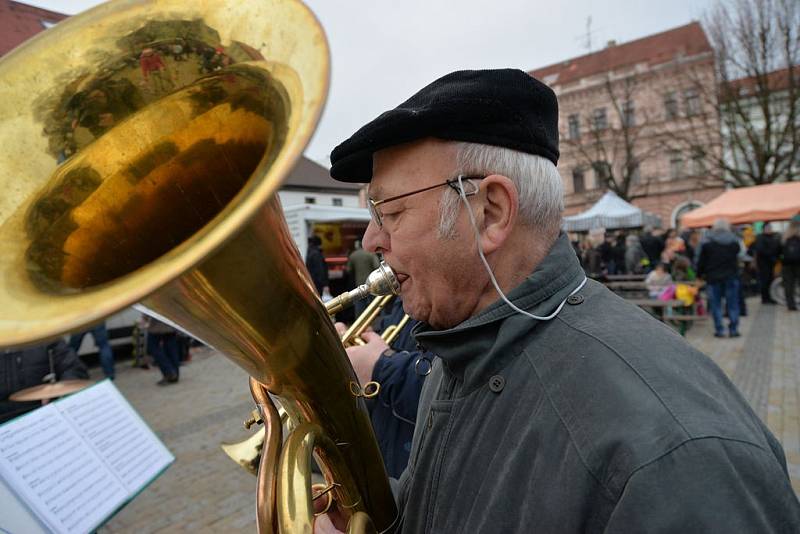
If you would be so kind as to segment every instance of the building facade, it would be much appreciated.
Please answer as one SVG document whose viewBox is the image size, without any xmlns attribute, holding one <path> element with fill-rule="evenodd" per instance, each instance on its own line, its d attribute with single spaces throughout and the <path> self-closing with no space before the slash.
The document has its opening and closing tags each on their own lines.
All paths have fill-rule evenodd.
<svg viewBox="0 0 800 534">
<path fill-rule="evenodd" d="M 702 205 L 721 193 L 724 186 L 709 179 L 707 171 L 707 153 L 721 150 L 718 131 L 710 122 L 697 145 L 682 149 L 672 140 L 688 127 L 694 116 L 713 112 L 713 106 L 701 96 L 715 91 L 714 55 L 700 23 L 693 23 L 623 44 L 610 43 L 603 50 L 531 71 L 530 74 L 553 88 L 559 100 L 560 145 L 561 155 L 558 168 L 564 182 L 566 215 L 578 213 L 587 209 L 609 189 L 638 207 L 658 215 L 665 227 L 675 226 L 678 218 L 683 212 Z"/>
<path fill-rule="evenodd" d="M 0 56 L 4 55 L 23 42 L 40 32 L 54 25 L 68 16 L 22 3 L 9 0 L 0 0 Z"/>
</svg>

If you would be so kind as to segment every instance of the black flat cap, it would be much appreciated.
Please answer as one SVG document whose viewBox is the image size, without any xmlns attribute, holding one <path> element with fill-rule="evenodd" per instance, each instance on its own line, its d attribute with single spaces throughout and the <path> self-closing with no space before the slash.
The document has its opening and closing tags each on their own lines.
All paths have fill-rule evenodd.
<svg viewBox="0 0 800 534">
<path fill-rule="evenodd" d="M 332 151 L 330 175 L 338 181 L 366 183 L 372 180 L 372 156 L 376 151 L 396 145 L 428 137 L 485 144 L 508 148 L 545 157 L 556 164 L 559 156 L 558 143 L 558 109 L 556 96 L 550 88 L 521 70 L 512 69 L 457 71 L 444 76 L 425 87 L 395 109 L 386 112 L 361 128 Z"/>
</svg>

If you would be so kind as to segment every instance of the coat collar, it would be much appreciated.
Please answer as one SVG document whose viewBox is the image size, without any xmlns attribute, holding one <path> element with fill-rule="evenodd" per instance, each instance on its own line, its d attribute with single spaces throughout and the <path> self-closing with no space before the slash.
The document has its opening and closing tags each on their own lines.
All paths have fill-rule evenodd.
<svg viewBox="0 0 800 534">
<path fill-rule="evenodd" d="M 444 368 L 463 382 L 462 393 L 466 394 L 505 367 L 507 363 L 521 351 L 530 332 L 540 321 L 531 318 L 518 313 L 508 306 L 501 298 L 483 310 L 451 329 L 437 331 L 422 322 L 414 330 L 414 335 L 421 346 L 442 359 Z M 566 235 L 562 233 L 557 239 L 546 257 L 522 283 L 507 294 L 507 298 L 518 307 L 535 315 L 542 316 L 550 315 L 583 280 L 584 275 L 573 248 Z"/>
</svg>

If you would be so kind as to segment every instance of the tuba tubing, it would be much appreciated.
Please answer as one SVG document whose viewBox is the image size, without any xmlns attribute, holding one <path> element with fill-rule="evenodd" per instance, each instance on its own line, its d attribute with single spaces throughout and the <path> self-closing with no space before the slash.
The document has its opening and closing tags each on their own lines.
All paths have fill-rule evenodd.
<svg viewBox="0 0 800 534">
<path fill-rule="evenodd" d="M 38 343 L 91 324 L 137 302 L 150 314 L 173 324 L 227 356 L 259 383 L 252 395 L 263 408 L 267 392 L 277 398 L 295 425 L 313 434 L 317 457 L 337 502 L 353 505 L 343 510 L 362 526 L 366 514 L 380 533 L 391 528 L 398 514 L 362 396 L 355 395 L 357 378 L 287 228 L 276 191 L 297 162 L 314 131 L 327 95 L 330 59 L 324 33 L 311 12 L 297 0 L 265 0 L 258 2 L 180 0 L 121 0 L 107 3 L 59 24 L 0 59 L 0 175 L 0 243 L 0 348 Z M 260 458 L 258 529 L 268 533 L 286 524 L 288 511 L 306 506 L 310 489 L 285 493 L 286 477 L 304 481 L 306 474 L 276 469 L 278 452 Z M 310 531 L 314 518 L 293 516 L 292 524 Z M 302 460 L 285 464 L 303 469 Z"/>
</svg>

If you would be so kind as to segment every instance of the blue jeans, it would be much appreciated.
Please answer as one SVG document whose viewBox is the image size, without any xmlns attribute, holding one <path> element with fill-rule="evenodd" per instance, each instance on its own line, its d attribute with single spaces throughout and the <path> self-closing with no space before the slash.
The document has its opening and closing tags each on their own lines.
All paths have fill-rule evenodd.
<svg viewBox="0 0 800 534">
<path fill-rule="evenodd" d="M 148 334 L 148 353 L 152 355 L 156 361 L 165 379 L 177 379 L 179 375 L 180 357 L 180 353 L 178 345 L 177 334 L 173 333 L 167 334 Z"/>
<path fill-rule="evenodd" d="M 71 335 L 69 344 L 76 353 L 81 345 L 83 338 L 86 334 L 91 334 L 99 351 L 99 360 L 105 376 L 113 380 L 115 375 L 114 366 L 114 358 L 112 349 L 109 342 L 108 335 L 105 324 L 100 324 L 90 329 Z"/>
<path fill-rule="evenodd" d="M 729 333 L 738 333 L 739 311 L 739 292 L 740 290 L 738 278 L 733 277 L 722 281 L 708 284 L 709 294 L 709 306 L 714 321 L 715 331 L 718 334 L 724 334 L 724 329 L 722 311 L 722 300 L 724 296 L 729 320 Z"/>
</svg>

